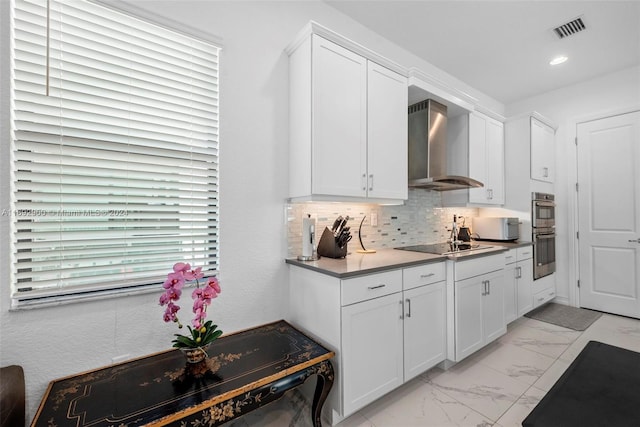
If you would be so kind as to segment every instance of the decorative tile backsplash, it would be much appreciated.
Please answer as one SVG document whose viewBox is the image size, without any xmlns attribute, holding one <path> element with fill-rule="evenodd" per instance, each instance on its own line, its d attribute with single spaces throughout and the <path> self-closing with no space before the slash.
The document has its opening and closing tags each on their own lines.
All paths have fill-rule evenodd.
<svg viewBox="0 0 640 427">
<path fill-rule="evenodd" d="M 425 243 L 433 243 L 445 241 L 449 236 L 453 215 L 470 218 L 478 215 L 478 208 L 442 208 L 441 203 L 441 196 L 439 192 L 410 188 L 408 199 L 404 205 L 394 206 L 360 203 L 356 204 L 342 203 L 291 203 L 286 205 L 288 257 L 295 257 L 302 253 L 302 219 L 309 214 L 316 219 L 316 242 L 318 241 L 325 227 L 331 227 L 335 219 L 340 215 L 350 217 L 348 224 L 353 237 L 348 246 L 348 252 L 359 250 L 358 229 L 362 219 L 366 215 L 362 228 L 362 241 L 367 249 L 381 249 Z M 378 220 L 377 226 L 371 226 L 371 213 L 377 214 Z M 461 219 L 457 225 L 462 226 Z"/>
</svg>

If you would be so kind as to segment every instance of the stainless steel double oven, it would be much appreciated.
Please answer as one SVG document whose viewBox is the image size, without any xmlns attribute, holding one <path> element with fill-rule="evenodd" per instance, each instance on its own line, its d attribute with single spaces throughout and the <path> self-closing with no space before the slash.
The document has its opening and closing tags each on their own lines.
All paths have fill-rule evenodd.
<svg viewBox="0 0 640 427">
<path fill-rule="evenodd" d="M 555 259 L 555 195 L 543 193 L 535 192 L 532 195 L 532 237 L 534 252 L 534 280 L 554 273 L 556 268 Z"/>
</svg>

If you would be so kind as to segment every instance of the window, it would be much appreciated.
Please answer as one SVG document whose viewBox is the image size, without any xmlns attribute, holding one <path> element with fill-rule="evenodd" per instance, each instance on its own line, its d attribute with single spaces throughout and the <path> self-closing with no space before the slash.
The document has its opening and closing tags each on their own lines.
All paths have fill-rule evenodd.
<svg viewBox="0 0 640 427">
<path fill-rule="evenodd" d="M 181 261 L 195 263 L 211 275 L 218 267 L 218 46 L 89 2 L 52 0 L 14 0 L 12 22 L 12 211 L 12 294 L 14 307 L 138 289 L 161 283 L 174 262 Z"/>
</svg>

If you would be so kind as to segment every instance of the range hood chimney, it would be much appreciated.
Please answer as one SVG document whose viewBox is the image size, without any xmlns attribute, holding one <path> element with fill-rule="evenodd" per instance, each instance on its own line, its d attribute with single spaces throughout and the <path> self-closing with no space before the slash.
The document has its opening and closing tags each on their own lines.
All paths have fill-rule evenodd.
<svg viewBox="0 0 640 427">
<path fill-rule="evenodd" d="M 437 191 L 445 191 L 469 188 L 484 187 L 483 183 L 467 177 L 447 175 L 447 106 L 430 99 L 409 106 L 408 153 L 409 187 L 424 188 Z"/>
</svg>

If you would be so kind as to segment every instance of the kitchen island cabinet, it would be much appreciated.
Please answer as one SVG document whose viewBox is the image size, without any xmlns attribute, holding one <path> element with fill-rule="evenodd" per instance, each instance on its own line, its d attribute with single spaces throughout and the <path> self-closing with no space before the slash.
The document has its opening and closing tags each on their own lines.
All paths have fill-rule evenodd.
<svg viewBox="0 0 640 427">
<path fill-rule="evenodd" d="M 290 160 L 290 199 L 297 200 L 403 201 L 408 198 L 407 173 L 407 114 L 408 94 L 406 74 L 382 65 L 327 38 L 330 34 L 325 31 L 322 36 L 312 32 L 288 49 L 290 73 Z"/>
<path fill-rule="evenodd" d="M 443 361 L 446 355 L 446 311 L 445 262 L 434 257 L 434 262 L 342 279 L 294 265 L 290 265 L 290 300 L 289 321 L 335 351 L 336 384 L 326 404 L 329 418 L 334 424 L 414 377 Z"/>
</svg>

